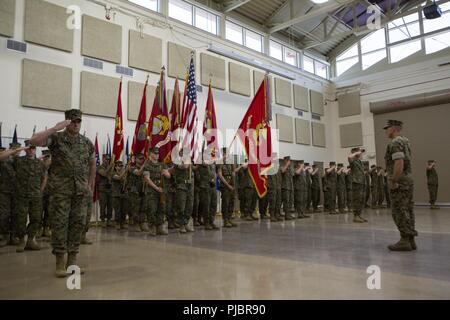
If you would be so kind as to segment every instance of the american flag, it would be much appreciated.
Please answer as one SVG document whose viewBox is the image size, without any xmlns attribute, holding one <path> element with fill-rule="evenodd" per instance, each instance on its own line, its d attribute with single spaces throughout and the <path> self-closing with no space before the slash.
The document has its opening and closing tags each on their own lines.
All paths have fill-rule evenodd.
<svg viewBox="0 0 450 320">
<path fill-rule="evenodd" d="M 198 120 L 197 111 L 197 90 L 195 80 L 195 70 L 194 59 L 192 56 L 191 58 L 188 79 L 187 88 L 183 101 L 183 123 L 182 121 L 184 132 L 183 143 L 183 147 L 189 146 L 190 154 L 191 158 L 195 161 L 198 156 L 198 151 L 197 142 L 198 144 L 197 133 Z"/>
</svg>

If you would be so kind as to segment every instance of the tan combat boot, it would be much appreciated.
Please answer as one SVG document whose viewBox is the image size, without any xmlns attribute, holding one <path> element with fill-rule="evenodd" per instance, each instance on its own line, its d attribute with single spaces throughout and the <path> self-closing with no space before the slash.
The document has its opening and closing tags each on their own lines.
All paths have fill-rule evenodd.
<svg viewBox="0 0 450 320">
<path fill-rule="evenodd" d="M 23 237 L 19 239 L 19 242 L 16 247 L 16 251 L 17 253 L 21 253 L 24 252 L 26 245 L 25 237 Z"/>
<path fill-rule="evenodd" d="M 194 232 L 194 227 L 189 227 L 191 226 L 187 225 L 185 227 L 186 232 L 191 232 L 189 233 Z"/>
<path fill-rule="evenodd" d="M 80 243 L 83 245 L 91 245 L 94 243 L 86 237 L 86 236 L 85 234 L 82 238 Z"/>
<path fill-rule="evenodd" d="M 34 251 L 38 251 L 42 249 L 36 241 L 34 237 L 28 237 L 28 239 L 26 245 L 24 249 L 27 250 Z"/>
<path fill-rule="evenodd" d="M 145 221 L 144 223 L 140 223 L 139 225 L 140 231 L 144 232 L 148 232 L 150 231 L 147 223 Z"/>
<path fill-rule="evenodd" d="M 43 228 L 42 237 L 49 238 L 51 237 L 51 233 L 49 228 L 47 227 L 45 227 Z"/>
<path fill-rule="evenodd" d="M 362 223 L 366 222 L 358 215 L 355 215 L 353 221 L 355 223 Z"/>
<path fill-rule="evenodd" d="M 168 235 L 168 232 L 164 229 L 163 225 L 158 225 L 156 229 L 156 234 L 159 235 Z"/>
<path fill-rule="evenodd" d="M 85 272 L 84 268 L 83 268 L 77 264 L 77 253 L 68 253 L 68 256 L 66 266 L 66 270 L 69 266 L 74 265 L 80 268 L 80 274 L 84 274 Z"/>
<path fill-rule="evenodd" d="M 223 226 L 223 227 L 228 228 L 234 227 L 233 226 L 229 220 L 225 220 Z"/>
<path fill-rule="evenodd" d="M 187 226 L 182 225 L 181 227 L 180 225 L 179 232 L 180 233 L 182 233 L 183 234 L 187 232 L 186 227 Z"/>
<path fill-rule="evenodd" d="M 150 236 L 156 236 L 157 234 L 156 226 L 153 225 L 148 228 L 148 232 Z"/>
<path fill-rule="evenodd" d="M 417 246 L 415 242 L 415 237 L 413 236 L 411 236 L 410 235 L 409 240 L 412 250 L 417 250 Z"/>
<path fill-rule="evenodd" d="M 388 249 L 392 251 L 411 251 L 413 250 L 410 243 L 410 239 L 406 237 L 401 237 L 401 238 L 397 243 L 388 246 Z"/>
<path fill-rule="evenodd" d="M 66 270 L 64 261 L 65 255 L 61 253 L 58 253 L 55 255 L 56 259 L 56 263 L 55 276 L 58 278 L 63 278 L 67 276 Z"/>
</svg>

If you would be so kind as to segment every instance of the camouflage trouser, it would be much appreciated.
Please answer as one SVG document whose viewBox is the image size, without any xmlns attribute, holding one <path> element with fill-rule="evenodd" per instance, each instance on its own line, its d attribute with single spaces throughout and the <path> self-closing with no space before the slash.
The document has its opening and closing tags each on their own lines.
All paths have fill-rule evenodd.
<svg viewBox="0 0 450 320">
<path fill-rule="evenodd" d="M 49 197 L 50 195 L 48 193 L 43 196 L 42 205 L 43 212 L 42 217 L 42 225 L 45 229 L 45 227 L 49 227 L 49 220 L 48 216 L 49 216 L 48 210 L 49 204 Z"/>
<path fill-rule="evenodd" d="M 214 222 L 217 209 L 217 195 L 215 187 L 211 187 L 209 188 L 200 188 L 199 193 L 199 199 L 200 203 L 199 208 L 199 212 L 201 212 L 203 219 L 204 224 L 213 224 Z"/>
<path fill-rule="evenodd" d="M 384 201 L 384 186 L 382 186 L 378 188 L 377 193 L 377 202 L 378 206 L 382 206 Z"/>
<path fill-rule="evenodd" d="M 438 185 L 432 185 L 428 184 L 429 195 L 430 201 L 429 201 L 431 205 L 435 205 L 437 199 L 438 189 Z"/>
<path fill-rule="evenodd" d="M 346 190 L 346 205 L 349 210 L 353 207 L 352 202 L 352 189 L 348 188 Z"/>
<path fill-rule="evenodd" d="M 201 213 L 200 210 L 200 188 L 196 187 L 194 187 L 193 205 L 192 214 L 192 218 L 197 221 L 201 221 L 202 217 L 203 218 Z"/>
<path fill-rule="evenodd" d="M 241 217 L 244 217 L 245 215 L 245 203 L 244 192 L 244 188 L 239 188 L 238 190 L 239 208 L 240 213 Z"/>
<path fill-rule="evenodd" d="M 328 190 L 329 194 L 329 209 L 330 211 L 334 211 L 336 208 L 337 189 L 336 187 L 337 186 L 330 186 Z"/>
<path fill-rule="evenodd" d="M 8 193 L 4 193 L 0 192 L 0 236 L 3 235 L 9 234 L 10 230 L 10 217 L 11 219 L 13 201 L 12 194 Z"/>
<path fill-rule="evenodd" d="M 99 192 L 100 215 L 100 217 L 101 221 L 107 220 L 111 220 L 112 218 L 113 207 L 112 206 L 112 195 L 110 190 L 108 191 L 103 191 Z"/>
<path fill-rule="evenodd" d="M 133 192 L 129 192 L 127 195 L 128 202 L 129 206 L 129 217 L 133 224 L 140 223 L 142 222 L 141 208 L 142 204 L 142 196 L 138 193 Z"/>
<path fill-rule="evenodd" d="M 377 205 L 378 199 L 378 190 L 376 186 L 375 187 L 371 187 L 371 203 L 372 207 L 375 207 Z"/>
<path fill-rule="evenodd" d="M 42 197 L 26 197 L 18 196 L 17 200 L 16 213 L 16 222 L 15 233 L 17 237 L 22 238 L 26 233 L 30 239 L 37 235 L 41 228 L 42 201 Z M 29 218 L 29 222 L 27 227 L 28 216 Z"/>
<path fill-rule="evenodd" d="M 175 223 L 176 219 L 174 208 L 175 192 L 167 192 L 166 195 L 165 215 L 166 215 L 168 222 L 172 224 Z"/>
<path fill-rule="evenodd" d="M 390 192 L 392 203 L 392 215 L 395 223 L 402 237 L 413 236 L 419 235 L 415 229 L 415 216 L 414 211 L 413 192 L 414 188 L 412 184 L 411 186 L 402 186 L 394 190 L 391 190 Z"/>
<path fill-rule="evenodd" d="M 281 213 L 281 189 L 277 189 L 273 190 L 270 190 L 266 196 L 267 198 L 268 196 L 269 207 L 270 217 L 272 218 L 276 218 L 280 217 Z"/>
<path fill-rule="evenodd" d="M 324 210 L 329 210 L 330 208 L 330 193 L 328 188 L 323 190 L 324 202 Z"/>
<path fill-rule="evenodd" d="M 294 189 L 294 206 L 297 216 L 299 216 L 305 213 L 307 192 L 306 194 L 306 190 L 300 189 Z"/>
<path fill-rule="evenodd" d="M 364 193 L 365 188 L 364 184 L 352 183 L 352 198 L 353 212 L 355 216 L 360 216 L 365 205 L 364 198 L 365 194 Z"/>
<path fill-rule="evenodd" d="M 258 197 L 257 199 L 258 203 L 259 214 L 261 218 L 267 215 L 267 212 L 269 204 L 269 200 L 268 191 L 265 196 L 261 198 Z"/>
<path fill-rule="evenodd" d="M 112 201 L 112 203 L 114 211 L 114 216 L 117 223 L 124 223 L 126 219 L 125 209 L 124 196 L 122 195 L 118 196 L 113 196 Z"/>
<path fill-rule="evenodd" d="M 84 229 L 86 220 L 86 196 L 82 195 L 74 195 L 50 194 L 49 215 L 52 232 L 51 242 L 53 249 L 53 254 L 62 253 L 78 253 L 82 233 Z"/>
<path fill-rule="evenodd" d="M 388 185 L 386 184 L 384 188 L 384 191 L 387 205 L 390 209 L 391 205 L 391 201 L 389 189 Z"/>
<path fill-rule="evenodd" d="M 188 190 L 177 189 L 175 195 L 175 206 L 174 204 L 175 213 L 179 221 L 180 225 L 187 225 L 192 214 L 193 204 L 193 190 L 190 186 Z"/>
<path fill-rule="evenodd" d="M 312 198 L 312 193 L 311 186 L 307 186 L 307 191 L 306 202 L 306 206 L 305 208 L 308 212 L 311 208 Z"/>
<path fill-rule="evenodd" d="M 84 238 L 89 230 L 90 226 L 91 219 L 93 211 L 93 205 L 94 205 L 92 196 L 90 194 L 87 198 L 86 196 L 86 204 L 85 208 L 86 212 L 85 217 L 85 225 L 82 234 L 82 239 Z"/>
<path fill-rule="evenodd" d="M 337 196 L 338 208 L 341 212 L 345 207 L 345 196 L 346 192 L 345 188 L 339 187 L 337 189 Z"/>
<path fill-rule="evenodd" d="M 317 210 L 318 207 L 320 202 L 320 189 L 318 188 L 313 188 L 315 189 L 311 189 L 312 206 L 314 210 Z"/>
<path fill-rule="evenodd" d="M 365 206 L 368 205 L 371 194 L 371 190 L 370 185 L 366 185 L 364 191 L 364 202 L 365 200 L 364 204 Z"/>
<path fill-rule="evenodd" d="M 252 216 L 255 211 L 257 202 L 258 195 L 257 194 L 255 188 L 251 187 L 249 188 L 245 188 L 244 191 L 244 202 L 245 206 L 244 209 L 245 216 L 249 217 Z"/>
<path fill-rule="evenodd" d="M 147 193 L 144 198 L 146 202 L 145 209 L 146 218 L 148 223 L 155 226 L 159 226 L 163 224 L 164 220 L 164 209 L 163 204 L 161 198 L 162 194 L 158 192 L 152 190 Z"/>
<path fill-rule="evenodd" d="M 283 189 L 282 190 L 282 201 L 283 211 L 285 215 L 285 217 L 288 217 L 292 211 L 294 199 L 293 198 L 293 190 Z"/>
<path fill-rule="evenodd" d="M 232 215 L 234 210 L 234 192 L 227 188 L 222 188 L 221 191 L 221 198 L 222 216 L 224 221 L 228 221 L 232 219 Z"/>
</svg>

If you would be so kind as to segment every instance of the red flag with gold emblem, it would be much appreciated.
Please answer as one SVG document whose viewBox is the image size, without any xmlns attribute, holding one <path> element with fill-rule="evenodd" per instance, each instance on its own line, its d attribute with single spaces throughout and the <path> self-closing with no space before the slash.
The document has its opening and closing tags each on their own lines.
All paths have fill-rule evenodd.
<svg viewBox="0 0 450 320">
<path fill-rule="evenodd" d="M 219 149 L 217 133 L 217 125 L 215 109 L 212 91 L 212 87 L 210 82 L 209 87 L 208 96 L 205 111 L 205 116 L 203 126 L 203 134 L 206 141 L 206 145 L 207 149 L 216 152 L 216 156 L 220 158 L 219 153 L 220 153 Z"/>
<path fill-rule="evenodd" d="M 143 94 L 141 101 L 140 110 L 138 118 L 135 129 L 132 145 L 131 151 L 133 155 L 144 152 L 144 149 L 147 142 L 147 137 L 146 114 L 146 91 L 148 83 L 148 76 L 144 87 Z"/>
<path fill-rule="evenodd" d="M 121 79 L 119 87 L 118 101 L 117 105 L 117 109 L 115 121 L 114 139 L 113 146 L 113 154 L 115 158 L 115 160 L 120 160 L 124 147 L 123 129 L 122 106 L 121 96 L 122 90 L 122 79 Z"/>
<path fill-rule="evenodd" d="M 244 146 L 248 162 L 249 173 L 260 198 L 266 195 L 267 191 L 267 179 L 265 175 L 272 165 L 272 155 L 271 130 L 269 121 L 271 117 L 268 76 L 266 76 L 258 90 L 245 115 L 239 127 L 238 135 Z"/>
</svg>

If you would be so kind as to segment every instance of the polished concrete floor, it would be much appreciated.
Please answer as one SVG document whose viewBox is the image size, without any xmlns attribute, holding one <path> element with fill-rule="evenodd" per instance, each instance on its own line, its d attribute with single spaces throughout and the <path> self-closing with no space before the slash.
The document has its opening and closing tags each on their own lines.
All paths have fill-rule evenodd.
<svg viewBox="0 0 450 320">
<path fill-rule="evenodd" d="M 14 247 L 0 248 L 0 299 L 450 299 L 450 209 L 431 211 L 424 208 L 416 208 L 419 251 L 395 253 L 387 251 L 387 245 L 398 240 L 398 234 L 388 210 L 368 210 L 365 215 L 370 221 L 365 224 L 353 224 L 349 214 L 335 215 L 316 214 L 309 219 L 272 223 L 268 221 L 254 222 L 241 222 L 238 228 L 209 231 L 198 228 L 195 233 L 182 235 L 172 230 L 168 236 L 152 237 L 139 233 L 93 228 L 88 234 L 95 244 L 88 246 L 82 246 L 79 261 L 88 271 L 81 277 L 81 290 L 68 290 L 64 279 L 53 278 L 54 260 L 48 243 L 42 243 L 46 248 L 38 252 L 15 253 Z M 367 289 L 367 268 L 372 265 L 379 266 L 381 273 L 381 288 L 372 290 Z"/>
</svg>

